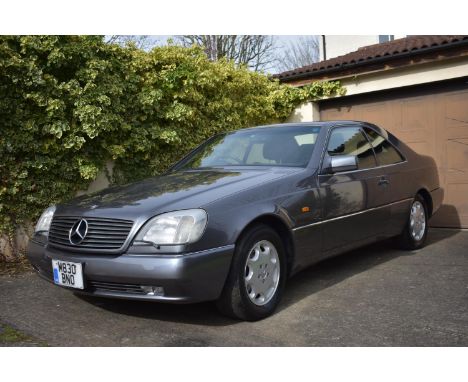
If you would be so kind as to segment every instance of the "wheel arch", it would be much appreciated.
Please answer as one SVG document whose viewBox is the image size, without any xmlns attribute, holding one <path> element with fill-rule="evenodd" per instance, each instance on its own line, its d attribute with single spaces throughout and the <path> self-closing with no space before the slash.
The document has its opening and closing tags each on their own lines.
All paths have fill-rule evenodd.
<svg viewBox="0 0 468 382">
<path fill-rule="evenodd" d="M 290 275 L 294 260 L 295 254 L 295 248 L 293 236 L 292 232 L 287 223 L 279 216 L 275 214 L 270 213 L 268 214 L 264 214 L 257 217 L 250 221 L 240 232 L 235 242 L 241 237 L 250 229 L 254 226 L 260 224 L 268 226 L 277 232 L 280 237 L 286 252 L 287 264 L 287 270 L 288 276 Z"/>
<path fill-rule="evenodd" d="M 428 211 L 429 219 L 432 215 L 433 209 L 433 204 L 432 197 L 430 193 L 427 189 L 423 188 L 422 188 L 418 190 L 417 194 L 421 195 L 421 196 L 424 200 L 428 209 Z"/>
</svg>

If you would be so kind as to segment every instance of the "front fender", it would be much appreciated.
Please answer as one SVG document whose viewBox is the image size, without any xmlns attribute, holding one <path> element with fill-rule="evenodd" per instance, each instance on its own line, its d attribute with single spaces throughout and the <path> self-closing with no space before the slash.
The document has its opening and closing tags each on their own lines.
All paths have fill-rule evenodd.
<svg viewBox="0 0 468 382">
<path fill-rule="evenodd" d="M 212 208 L 207 210 L 209 218 L 208 224 L 205 232 L 202 238 L 191 250 L 200 250 L 203 248 L 210 248 L 219 247 L 225 245 L 235 244 L 239 236 L 246 227 L 255 220 L 261 217 L 272 216 L 278 219 L 291 231 L 294 223 L 286 210 L 275 203 L 271 202 L 264 202 L 262 203 L 255 203 L 243 205 L 238 205 L 232 208 Z"/>
</svg>

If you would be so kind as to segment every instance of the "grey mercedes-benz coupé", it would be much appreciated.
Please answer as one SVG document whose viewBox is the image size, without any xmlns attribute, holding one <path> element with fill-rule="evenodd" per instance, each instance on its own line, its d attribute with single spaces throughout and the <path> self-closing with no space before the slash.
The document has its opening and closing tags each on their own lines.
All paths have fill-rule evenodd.
<svg viewBox="0 0 468 382">
<path fill-rule="evenodd" d="M 381 239 L 396 237 L 403 248 L 416 249 L 423 245 L 428 231 L 428 220 L 441 205 L 443 196 L 434 159 L 418 154 L 385 130 L 366 122 L 337 121 L 310 123 L 283 124 L 244 129 L 214 136 L 191 152 L 163 175 L 123 186 L 117 186 L 46 209 L 38 221 L 27 255 L 39 275 L 58 285 L 85 294 L 118 298 L 183 303 L 215 300 L 222 313 L 247 320 L 257 320 L 272 314 L 279 302 L 287 279 L 300 270 L 323 259 Z"/>
</svg>

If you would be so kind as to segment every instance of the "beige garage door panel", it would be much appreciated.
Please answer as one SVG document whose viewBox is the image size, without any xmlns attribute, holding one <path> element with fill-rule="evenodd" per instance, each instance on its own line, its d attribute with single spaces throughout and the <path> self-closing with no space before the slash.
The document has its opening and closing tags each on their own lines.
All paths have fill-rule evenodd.
<svg viewBox="0 0 468 382">
<path fill-rule="evenodd" d="M 447 211 L 447 221 L 451 226 L 456 225 L 456 219 L 458 218 L 462 227 L 468 228 L 468 91 L 463 91 L 450 94 L 439 95 L 440 99 L 439 104 L 442 108 L 438 118 L 442 117 L 440 123 L 442 127 L 438 129 L 438 141 L 440 141 L 442 160 L 442 167 L 441 171 L 443 175 L 442 180 L 446 191 L 445 204 L 455 206 L 456 211 Z M 442 212 L 440 217 L 436 216 L 434 224 L 443 224 L 445 220 Z"/>
<path fill-rule="evenodd" d="M 379 126 L 386 126 L 393 127 L 394 123 L 393 112 L 391 103 L 385 102 L 375 102 L 377 103 L 363 104 L 356 108 L 356 113 L 358 117 L 357 120 L 363 120 L 364 116 L 368 120 L 375 124 Z"/>
<path fill-rule="evenodd" d="M 321 106 L 321 120 L 341 120 L 345 119 L 369 121 L 390 131 L 406 143 L 417 152 L 434 157 L 438 166 L 441 184 L 445 190 L 445 196 L 444 205 L 436 216 L 432 219 L 431 224 L 435 226 L 468 228 L 468 90 L 407 97 L 403 89 L 400 93 L 376 102 L 368 101 L 361 101 L 357 98 L 343 99 L 326 103 Z"/>
</svg>

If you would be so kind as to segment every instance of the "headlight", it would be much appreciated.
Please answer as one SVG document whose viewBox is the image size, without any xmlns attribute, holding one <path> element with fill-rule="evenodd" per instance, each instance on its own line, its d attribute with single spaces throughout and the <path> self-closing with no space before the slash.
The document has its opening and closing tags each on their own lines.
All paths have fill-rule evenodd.
<svg viewBox="0 0 468 382">
<path fill-rule="evenodd" d="M 56 208 L 55 206 L 51 206 L 46 209 L 42 214 L 37 223 L 35 229 L 35 233 L 43 232 L 47 233 L 49 230 L 51 223 L 53 217 L 55 212 Z"/>
<path fill-rule="evenodd" d="M 207 223 L 207 213 L 202 209 L 189 209 L 161 214 L 153 218 L 146 223 L 135 239 L 135 242 L 144 242 L 156 245 L 178 245 L 192 243 L 198 240 L 202 235 Z"/>
</svg>

